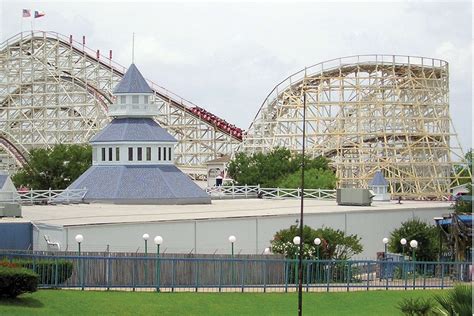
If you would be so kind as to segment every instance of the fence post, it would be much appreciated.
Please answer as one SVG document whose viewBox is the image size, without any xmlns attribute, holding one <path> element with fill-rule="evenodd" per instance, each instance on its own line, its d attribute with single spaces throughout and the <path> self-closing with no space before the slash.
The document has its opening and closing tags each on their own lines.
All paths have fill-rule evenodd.
<svg viewBox="0 0 474 316">
<path fill-rule="evenodd" d="M 173 257 L 172 262 L 172 284 L 171 282 L 172 288 L 172 292 L 174 292 L 175 282 L 175 260 Z"/>
<path fill-rule="evenodd" d="M 445 265 L 443 261 L 441 264 L 441 289 L 444 289 L 444 273 Z"/>
<path fill-rule="evenodd" d="M 285 258 L 285 293 L 289 292 L 288 291 L 288 265 L 289 267 L 288 263 L 288 260 L 289 259 Z"/>
<path fill-rule="evenodd" d="M 351 276 L 351 263 L 348 261 L 346 261 L 347 265 L 347 292 L 349 292 Z"/>
<path fill-rule="evenodd" d="M 242 271 L 241 286 L 241 290 L 242 294 L 244 292 L 245 276 L 245 270 L 246 272 L 245 266 L 245 262 L 242 261 L 241 263 L 242 265 Z"/>
<path fill-rule="evenodd" d="M 329 292 L 329 283 L 331 268 L 331 264 L 330 262 L 327 266 L 327 292 Z"/>
<path fill-rule="evenodd" d="M 265 294 L 266 291 L 266 287 L 267 279 L 266 281 L 267 273 L 267 259 L 266 257 L 264 263 L 263 267 L 264 271 L 263 276 L 263 290 Z"/>
<path fill-rule="evenodd" d="M 423 271 L 424 269 L 423 274 L 423 289 L 426 289 L 426 271 L 427 265 L 425 262 L 424 266 Z"/>
<path fill-rule="evenodd" d="M 55 261 L 55 279 L 54 283 L 56 288 L 58 287 L 58 260 L 56 256 Z"/>
<path fill-rule="evenodd" d="M 309 285 L 310 275 L 310 271 L 311 263 L 307 262 L 306 265 L 306 292 L 310 291 L 309 290 Z"/>
<path fill-rule="evenodd" d="M 367 283 L 366 287 L 367 291 L 369 291 L 370 281 L 370 263 L 368 262 L 366 262 L 367 272 Z"/>
<path fill-rule="evenodd" d="M 219 285 L 218 283 L 219 287 L 219 292 L 221 292 L 222 282 L 222 260 L 219 260 Z"/>
<path fill-rule="evenodd" d="M 198 292 L 199 278 L 199 267 L 198 262 L 195 257 L 196 262 L 195 260 L 195 291 Z"/>
<path fill-rule="evenodd" d="M 136 266 L 136 255 L 134 258 L 132 255 L 131 259 L 133 264 L 132 265 L 132 284 L 133 292 L 135 292 L 135 282 Z"/>
</svg>

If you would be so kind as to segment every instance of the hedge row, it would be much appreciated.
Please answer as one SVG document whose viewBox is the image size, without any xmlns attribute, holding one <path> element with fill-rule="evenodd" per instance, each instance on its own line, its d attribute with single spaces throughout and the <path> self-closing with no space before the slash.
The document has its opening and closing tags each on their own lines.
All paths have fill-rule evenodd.
<svg viewBox="0 0 474 316">
<path fill-rule="evenodd" d="M 21 294 L 28 292 L 34 292 L 37 290 L 38 282 L 38 275 L 32 271 L 28 269 L 24 268 L 20 268 L 0 266 L 0 296 L 7 296 L 13 298 Z"/>
<path fill-rule="evenodd" d="M 73 271 L 73 263 L 70 261 L 58 259 L 59 260 L 37 260 L 33 261 L 29 259 L 13 259 L 10 264 L 28 269 L 33 271 L 37 273 L 39 277 L 39 283 L 46 285 L 58 285 L 63 283 L 68 280 L 71 276 Z M 7 261 L 3 261 L 0 266 L 5 265 Z"/>
</svg>

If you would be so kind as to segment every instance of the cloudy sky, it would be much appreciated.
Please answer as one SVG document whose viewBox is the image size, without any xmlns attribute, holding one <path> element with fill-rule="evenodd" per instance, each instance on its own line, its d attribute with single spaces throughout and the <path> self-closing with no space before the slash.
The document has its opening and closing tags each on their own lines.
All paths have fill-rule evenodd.
<svg viewBox="0 0 474 316">
<path fill-rule="evenodd" d="M 415 55 L 444 59 L 450 63 L 450 94 L 451 114 L 463 148 L 472 147 L 472 8 L 470 2 L 431 2 L 415 1 L 393 2 L 274 2 L 173 2 L 51 1 L 20 1 L 0 0 L 0 35 L 2 40 L 30 27 L 29 19 L 21 19 L 21 8 L 45 11 L 46 16 L 35 21 L 35 29 L 55 31 L 67 35 L 72 34 L 77 41 L 86 36 L 86 45 L 105 54 L 112 48 L 115 61 L 126 66 L 131 62 L 131 46 L 132 32 L 136 32 L 135 49 L 135 61 L 145 77 L 240 127 L 247 129 L 265 97 L 275 85 L 289 75 L 307 66 L 333 58 L 358 54 L 386 54 Z"/>
</svg>

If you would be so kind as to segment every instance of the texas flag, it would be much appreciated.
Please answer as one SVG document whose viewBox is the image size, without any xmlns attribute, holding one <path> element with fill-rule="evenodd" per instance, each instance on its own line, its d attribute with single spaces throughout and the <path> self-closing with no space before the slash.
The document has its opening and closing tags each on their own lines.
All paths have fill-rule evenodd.
<svg viewBox="0 0 474 316">
<path fill-rule="evenodd" d="M 31 17 L 31 10 L 29 9 L 23 9 L 22 12 L 22 17 Z"/>
<path fill-rule="evenodd" d="M 39 18 L 45 16 L 45 13 L 42 11 L 35 11 L 34 18 Z"/>
</svg>

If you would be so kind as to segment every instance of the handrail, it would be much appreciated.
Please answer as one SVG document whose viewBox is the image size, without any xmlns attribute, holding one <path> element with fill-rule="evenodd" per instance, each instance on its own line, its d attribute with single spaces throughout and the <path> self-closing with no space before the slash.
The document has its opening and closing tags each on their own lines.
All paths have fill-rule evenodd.
<svg viewBox="0 0 474 316">
<path fill-rule="evenodd" d="M 87 189 L 66 189 L 64 190 L 29 190 L 9 191 L 5 191 L 1 192 L 0 197 L 0 202 L 12 202 L 22 204 L 51 204 L 72 203 L 83 202 L 84 197 L 87 193 Z"/>
<path fill-rule="evenodd" d="M 301 198 L 301 188 L 261 188 L 259 185 L 255 186 L 249 186 L 245 185 L 243 186 L 218 186 L 208 187 L 204 190 L 212 197 L 218 197 L 220 198 L 225 197 L 238 198 L 243 197 L 250 198 L 248 197 L 257 198 L 255 197 L 264 198 L 276 199 L 289 198 Z M 304 189 L 304 198 L 321 199 L 336 199 L 336 190 L 328 189 Z"/>
</svg>

